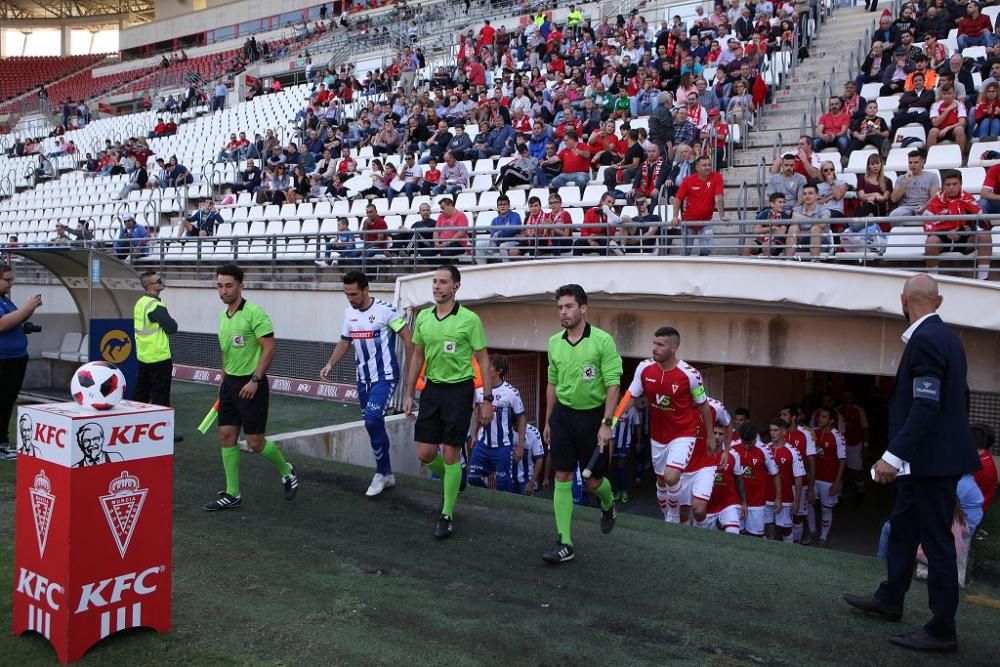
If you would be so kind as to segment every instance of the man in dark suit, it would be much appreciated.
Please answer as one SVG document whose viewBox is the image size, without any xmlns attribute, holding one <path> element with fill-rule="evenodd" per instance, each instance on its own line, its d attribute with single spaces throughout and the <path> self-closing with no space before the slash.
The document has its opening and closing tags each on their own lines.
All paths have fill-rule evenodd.
<svg viewBox="0 0 1000 667">
<path fill-rule="evenodd" d="M 843 595 L 851 606 L 896 622 L 902 617 L 904 599 L 913 577 L 917 547 L 922 545 L 928 560 L 928 595 L 932 618 L 921 630 L 889 637 L 892 643 L 915 650 L 953 652 L 958 649 L 954 616 L 959 602 L 956 551 L 951 529 L 959 477 L 980 467 L 968 419 L 969 391 L 966 380 L 966 356 L 959 337 L 944 324 L 936 312 L 942 301 L 935 279 L 922 273 L 907 280 L 901 297 L 902 309 L 911 326 L 901 335 L 906 346 L 899 364 L 894 393 L 889 406 L 889 446 L 871 471 L 876 483 L 898 482 L 896 503 L 890 517 L 890 533 L 887 562 L 889 575 L 873 596 Z"/>
</svg>

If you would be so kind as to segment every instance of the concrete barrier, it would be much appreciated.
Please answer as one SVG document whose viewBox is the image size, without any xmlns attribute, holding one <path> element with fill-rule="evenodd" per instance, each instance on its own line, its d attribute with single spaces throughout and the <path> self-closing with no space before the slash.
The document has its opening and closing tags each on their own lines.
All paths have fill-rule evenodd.
<svg viewBox="0 0 1000 667">
<path fill-rule="evenodd" d="M 369 437 L 361 420 L 354 422 L 276 435 L 272 438 L 284 451 L 374 468 L 375 464 Z M 417 458 L 413 437 L 413 422 L 402 415 L 386 417 L 386 426 L 390 441 L 390 456 L 394 472 L 418 475 L 420 471 L 420 464 Z"/>
</svg>

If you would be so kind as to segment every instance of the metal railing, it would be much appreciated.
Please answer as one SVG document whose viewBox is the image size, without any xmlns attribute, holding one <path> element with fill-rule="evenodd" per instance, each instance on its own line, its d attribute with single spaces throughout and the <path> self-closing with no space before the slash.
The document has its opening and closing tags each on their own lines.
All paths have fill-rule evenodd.
<svg viewBox="0 0 1000 667">
<path fill-rule="evenodd" d="M 328 281 L 330 268 L 367 271 L 375 280 L 392 281 L 399 275 L 423 271 L 441 263 L 474 264 L 589 255 L 608 256 L 690 256 L 696 249 L 701 256 L 741 256 L 761 260 L 832 263 L 869 267 L 887 267 L 918 271 L 931 270 L 958 277 L 975 278 L 980 270 L 995 278 L 1000 272 L 992 267 L 993 258 L 1000 259 L 1000 243 L 994 243 L 989 231 L 959 231 L 957 237 L 940 242 L 947 232 L 926 232 L 920 225 L 928 220 L 924 217 L 794 219 L 781 221 L 788 229 L 769 228 L 753 215 L 725 221 L 716 220 L 686 224 L 640 222 L 624 216 L 614 224 L 564 224 L 503 227 L 512 236 L 497 238 L 490 227 L 468 227 L 468 241 L 451 246 L 422 232 L 402 228 L 385 231 L 354 231 L 356 245 L 338 250 L 335 244 L 336 233 L 280 234 L 261 236 L 122 239 L 91 242 L 94 246 L 140 266 L 157 267 L 175 277 L 209 278 L 220 263 L 238 262 L 245 268 L 249 280 L 275 282 Z M 934 220 L 963 222 L 972 225 L 987 219 L 1000 223 L 1000 216 L 935 216 Z M 501 246 L 502 240 L 520 242 L 517 257 Z M 706 236 L 693 227 L 712 229 L 706 247 L 696 244 Z M 878 224 L 895 226 L 889 234 L 880 231 Z M 45 241 L 23 246 L 49 247 L 55 244 Z M 936 249 L 945 250 L 939 255 L 928 254 Z"/>
</svg>

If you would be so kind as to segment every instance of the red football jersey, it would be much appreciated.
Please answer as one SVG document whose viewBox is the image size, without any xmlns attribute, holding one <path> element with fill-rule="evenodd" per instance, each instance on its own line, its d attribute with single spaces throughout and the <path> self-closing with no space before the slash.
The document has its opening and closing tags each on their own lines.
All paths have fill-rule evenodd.
<svg viewBox="0 0 1000 667">
<path fill-rule="evenodd" d="M 790 503 L 794 501 L 794 478 L 806 478 L 806 472 L 797 450 L 793 447 L 784 445 L 780 447 L 771 447 L 775 463 L 778 468 L 781 481 L 782 503 Z"/>
<path fill-rule="evenodd" d="M 796 448 L 803 462 L 806 462 L 808 456 L 812 456 L 816 454 L 815 444 L 812 432 L 807 428 L 802 426 L 798 426 L 788 432 L 786 438 L 786 442 Z"/>
<path fill-rule="evenodd" d="M 717 513 L 732 505 L 741 505 L 742 502 L 737 491 L 734 475 L 742 473 L 740 455 L 731 449 L 728 455 L 724 469 L 717 468 L 711 496 L 707 504 L 707 513 L 712 514 Z"/>
<path fill-rule="evenodd" d="M 742 469 L 742 474 L 748 507 L 762 507 L 766 503 L 769 488 L 770 496 L 774 496 L 774 487 L 773 476 L 778 474 L 778 469 L 766 448 L 754 446 L 748 447 L 740 443 L 733 446 L 730 451 L 736 454 L 739 458 Z"/>
<path fill-rule="evenodd" d="M 664 372 L 652 359 L 640 361 L 629 389 L 633 397 L 646 396 L 649 403 L 650 438 L 664 445 L 679 437 L 696 437 L 699 414 L 695 406 L 705 402 L 707 398 L 701 375 L 697 369 L 680 360 L 675 368 Z"/>
<path fill-rule="evenodd" d="M 846 450 L 845 439 L 835 427 L 828 432 L 822 431 L 817 432 L 815 469 L 816 481 L 832 483 L 836 480 L 840 460 L 846 459 Z"/>
<path fill-rule="evenodd" d="M 694 449 L 685 472 L 691 472 L 706 467 L 713 467 L 717 465 L 720 459 L 724 443 L 720 442 L 716 443 L 718 448 L 714 456 L 709 456 L 707 452 L 707 443 L 706 439 L 707 431 L 701 415 L 700 410 L 696 410 L 697 432 Z M 731 421 L 729 413 L 721 402 L 713 398 L 709 397 L 707 401 L 713 417 L 713 423 L 724 428 L 730 425 Z"/>
</svg>

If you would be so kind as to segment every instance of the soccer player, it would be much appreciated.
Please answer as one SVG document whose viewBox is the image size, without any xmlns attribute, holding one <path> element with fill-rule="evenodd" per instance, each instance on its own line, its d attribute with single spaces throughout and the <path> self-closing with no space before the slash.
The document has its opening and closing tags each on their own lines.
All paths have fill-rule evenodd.
<svg viewBox="0 0 1000 667">
<path fill-rule="evenodd" d="M 768 448 L 757 445 L 759 437 L 756 427 L 749 423 L 744 423 L 739 430 L 740 441 L 730 449 L 739 457 L 746 500 L 746 514 L 743 524 L 744 534 L 760 538 L 765 536 L 765 515 L 766 499 L 769 490 L 778 500 L 773 501 L 772 514 L 776 506 L 780 512 L 781 481 L 776 466 Z"/>
<path fill-rule="evenodd" d="M 525 436 L 522 459 L 514 466 L 514 492 L 525 495 L 532 496 L 542 484 L 542 475 L 545 469 L 543 463 L 546 453 L 542 437 L 536 426 L 528 423 L 525 430 Z"/>
<path fill-rule="evenodd" d="M 807 545 L 811 542 L 812 534 L 815 530 L 815 511 L 813 506 L 815 501 L 815 464 L 816 448 L 812 431 L 799 423 L 800 415 L 800 409 L 796 406 L 789 405 L 782 408 L 778 416 L 790 425 L 786 439 L 788 444 L 795 447 L 805 465 L 807 472 L 806 486 L 797 506 L 792 511 L 793 518 L 792 537 L 793 542 Z M 808 531 L 803 534 L 804 522 L 808 522 Z"/>
<path fill-rule="evenodd" d="M 740 456 L 731 448 L 727 447 L 725 452 L 720 451 L 716 458 L 719 460 L 714 472 L 713 484 L 707 504 L 705 519 L 694 525 L 710 529 L 720 528 L 727 533 L 739 534 L 747 515 L 748 507 L 742 476 L 742 466 Z M 716 442 L 726 442 L 725 429 L 715 427 Z"/>
<path fill-rule="evenodd" d="M 219 430 L 222 456 L 226 479 L 226 489 L 202 507 L 209 512 L 239 508 L 242 504 L 239 482 L 239 451 L 237 441 L 241 428 L 251 452 L 259 454 L 273 464 L 281 477 L 285 499 L 290 501 L 297 495 L 298 479 L 294 466 L 287 462 L 273 440 L 267 440 L 265 435 L 269 404 L 269 389 L 266 373 L 277 351 L 272 322 L 264 310 L 244 298 L 242 292 L 244 273 L 240 267 L 230 264 L 218 268 L 216 285 L 221 300 L 226 306 L 219 318 L 219 338 L 222 354 L 223 378 L 219 393 Z"/>
<path fill-rule="evenodd" d="M 832 524 L 833 509 L 839 500 L 848 456 L 844 436 L 834 427 L 835 413 L 827 408 L 821 408 L 818 412 L 817 419 L 819 428 L 816 435 L 816 488 L 822 509 L 822 522 L 818 545 L 826 546 L 830 528 Z"/>
<path fill-rule="evenodd" d="M 549 340 L 546 397 L 546 415 L 543 437 L 549 443 L 551 458 L 555 471 L 553 501 L 558 537 L 557 543 L 543 553 L 543 560 L 555 564 L 572 560 L 575 555 L 571 535 L 573 504 L 573 478 L 578 469 L 587 467 L 596 446 L 602 452 L 585 483 L 600 501 L 602 510 L 601 529 L 606 535 L 613 529 L 616 516 L 611 483 L 606 478 L 612 429 L 612 418 L 619 396 L 623 361 L 610 334 L 587 322 L 588 296 L 579 284 L 567 284 L 558 288 L 555 294 L 563 332 L 554 334 Z"/>
<path fill-rule="evenodd" d="M 515 466 L 523 460 L 524 453 L 526 422 L 525 408 L 518 390 L 506 381 L 509 363 L 504 355 L 490 355 L 489 382 L 493 417 L 490 423 L 480 426 L 478 418 L 474 415 L 471 430 L 472 452 L 468 476 L 468 484 L 510 492 L 515 490 L 513 475 Z"/>
<path fill-rule="evenodd" d="M 349 305 L 345 310 L 341 336 L 327 363 L 320 372 L 320 379 L 326 380 L 334 366 L 344 357 L 352 343 L 354 348 L 358 400 L 376 463 L 376 472 L 366 492 L 367 497 L 377 496 L 385 489 L 395 486 L 395 478 L 391 467 L 389 438 L 385 425 L 385 414 L 400 374 L 396 351 L 396 335 L 404 341 L 407 357 L 411 356 L 412 344 L 410 332 L 404 319 L 393 305 L 370 295 L 368 277 L 361 271 L 349 271 L 343 277 L 343 291 Z"/>
<path fill-rule="evenodd" d="M 681 477 L 680 522 L 687 523 L 689 512 L 695 526 L 700 526 L 706 519 L 707 505 L 717 480 L 717 469 L 721 461 L 725 460 L 725 454 L 716 449 L 713 454 L 709 454 L 706 447 L 706 435 L 709 428 L 723 435 L 723 439 L 714 439 L 728 452 L 732 436 L 731 418 L 723 404 L 710 396 L 706 402 L 712 415 L 711 426 L 707 427 L 699 413 L 695 445 L 686 468 Z"/>
<path fill-rule="evenodd" d="M 855 489 L 855 504 L 861 504 L 864 498 L 866 473 L 863 462 L 863 453 L 868 444 L 869 434 L 869 424 L 865 410 L 859 405 L 855 403 L 853 393 L 846 391 L 842 394 L 841 403 L 838 410 L 844 427 L 842 433 L 846 443 L 847 461 L 847 468 L 854 483 Z"/>
<path fill-rule="evenodd" d="M 806 472 L 798 451 L 787 443 L 786 438 L 790 424 L 779 418 L 771 420 L 769 425 L 772 454 L 781 479 L 780 496 L 776 496 L 774 511 L 775 539 L 779 537 L 785 542 L 791 542 L 792 516 L 792 509 L 798 505 Z"/>
<path fill-rule="evenodd" d="M 631 500 L 629 478 L 627 467 L 628 458 L 638 438 L 638 433 L 641 422 L 637 409 L 633 405 L 620 416 L 614 427 L 612 436 L 614 444 L 613 463 L 615 483 L 615 500 L 627 505 Z"/>
<path fill-rule="evenodd" d="M 435 306 L 421 310 L 416 319 L 412 336 L 413 350 L 408 370 L 402 409 L 409 418 L 413 418 L 414 392 L 418 376 L 425 362 L 426 385 L 421 394 L 421 400 L 414 430 L 418 457 L 430 471 L 443 479 L 443 499 L 442 513 L 435 526 L 434 535 L 435 539 L 446 539 L 453 534 L 453 515 L 462 479 L 461 453 L 466 442 L 474 405 L 474 371 L 472 360 L 474 354 L 482 370 L 490 368 L 485 333 L 480 319 L 474 312 L 458 303 L 456 296 L 461 284 L 461 272 L 453 265 L 443 265 L 434 272 L 432 286 Z M 486 425 L 492 421 L 492 394 L 486 392 L 479 411 L 480 423 Z"/>
<path fill-rule="evenodd" d="M 652 358 L 639 363 L 630 386 L 626 409 L 640 396 L 646 396 L 649 406 L 652 459 L 657 481 L 657 499 L 666 522 L 680 523 L 681 474 L 688 465 L 696 444 L 699 414 L 704 424 L 714 423 L 715 419 L 710 408 L 701 375 L 696 369 L 677 357 L 680 340 L 680 333 L 672 327 L 665 326 L 655 330 L 652 346 Z M 706 431 L 706 450 L 714 455 L 717 445 L 712 431 Z"/>
</svg>

